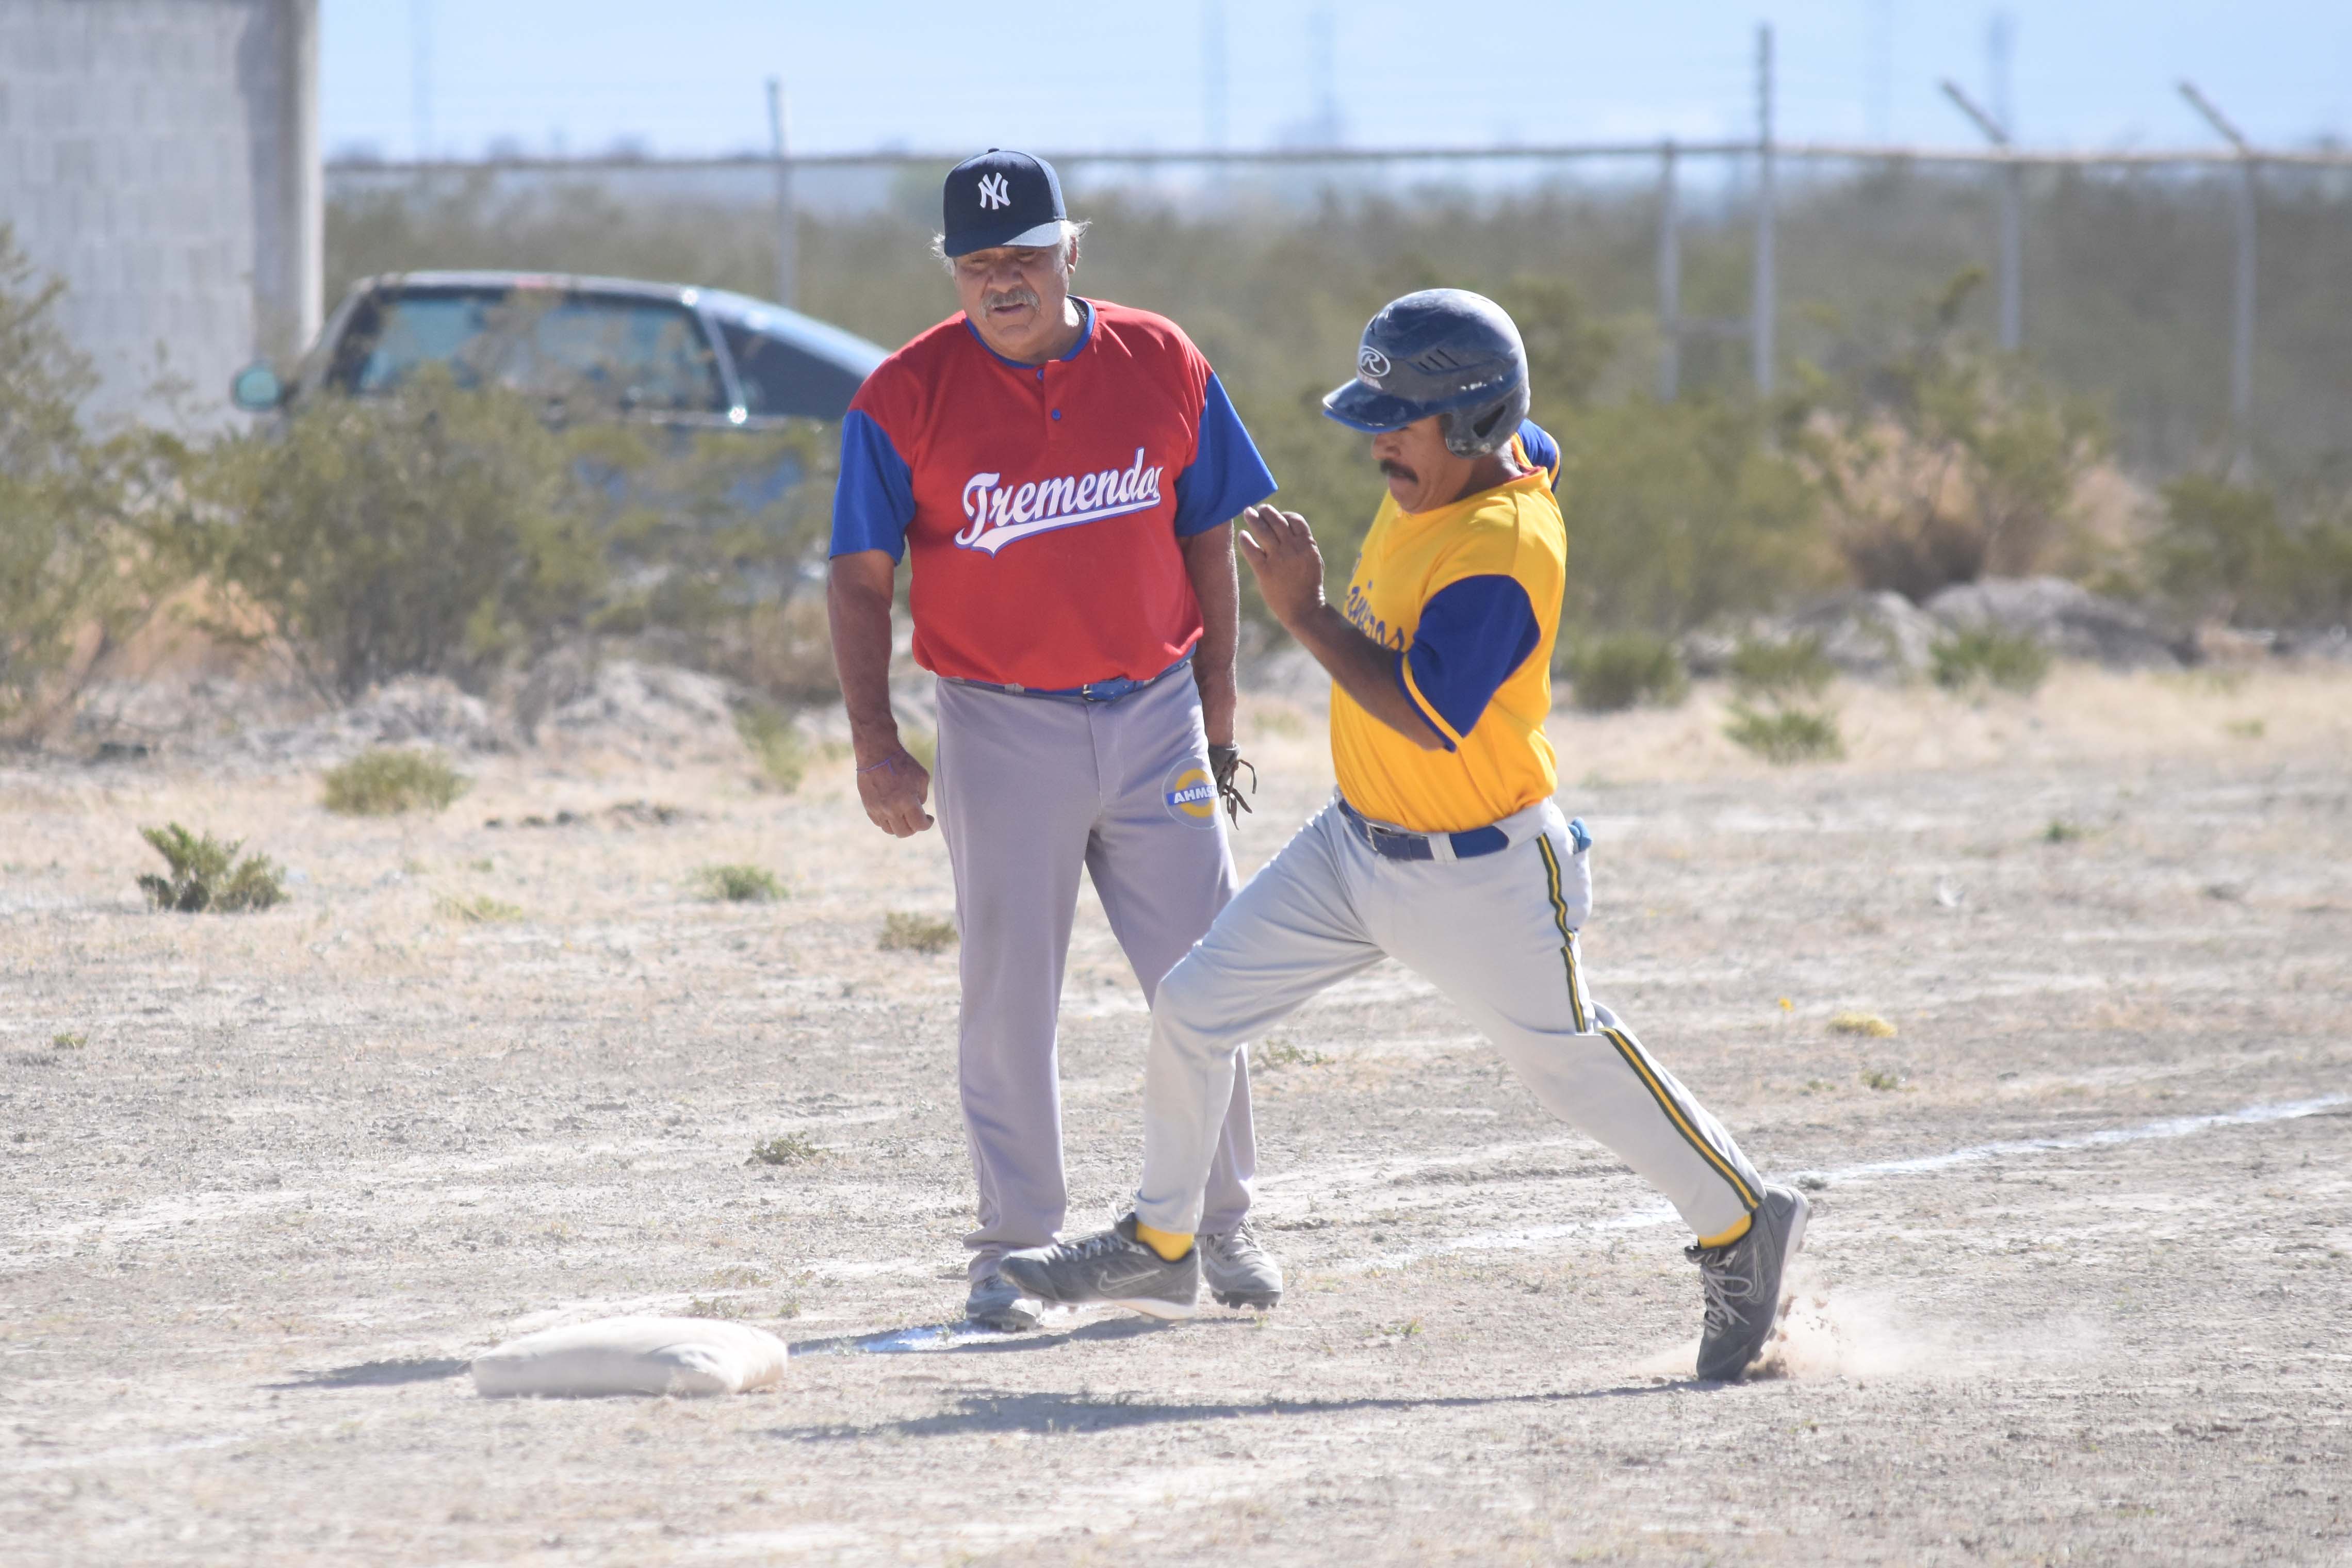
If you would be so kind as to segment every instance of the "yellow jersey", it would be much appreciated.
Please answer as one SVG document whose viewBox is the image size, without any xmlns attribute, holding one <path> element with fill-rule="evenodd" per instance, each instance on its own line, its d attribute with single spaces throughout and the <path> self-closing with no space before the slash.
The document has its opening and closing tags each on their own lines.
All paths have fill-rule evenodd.
<svg viewBox="0 0 2352 1568">
<path fill-rule="evenodd" d="M 1560 455 L 1550 436 L 1528 421 L 1514 437 L 1512 452 L 1528 473 L 1429 512 L 1407 513 L 1385 497 L 1361 550 L 1341 608 L 1349 624 L 1401 657 L 1398 678 L 1407 696 L 1446 742 L 1444 751 L 1423 750 L 1395 731 L 1334 684 L 1330 708 L 1330 739 L 1339 785 L 1346 800 L 1367 817 L 1423 833 L 1454 832 L 1486 826 L 1551 796 L 1557 786 L 1556 756 L 1542 727 L 1551 707 L 1550 668 L 1565 582 L 1566 531 L 1555 494 Z"/>
</svg>

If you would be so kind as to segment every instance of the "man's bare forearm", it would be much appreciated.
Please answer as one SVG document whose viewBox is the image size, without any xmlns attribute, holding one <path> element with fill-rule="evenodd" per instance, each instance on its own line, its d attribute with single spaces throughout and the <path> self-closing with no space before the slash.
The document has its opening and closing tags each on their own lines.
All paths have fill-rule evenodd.
<svg viewBox="0 0 2352 1568">
<path fill-rule="evenodd" d="M 1406 695 L 1400 681 L 1401 654 L 1372 640 L 1349 623 L 1338 610 L 1328 603 L 1318 603 L 1286 626 L 1351 698 L 1379 721 L 1426 751 L 1446 750 L 1446 742 Z"/>
<path fill-rule="evenodd" d="M 1200 606 L 1203 629 L 1193 656 L 1193 675 L 1200 692 L 1208 742 L 1214 746 L 1234 744 L 1237 700 L 1236 661 L 1239 608 L 1238 584 L 1231 523 L 1180 540 L 1188 574 Z"/>
<path fill-rule="evenodd" d="M 834 653 L 856 751 L 861 763 L 895 751 L 899 743 L 898 726 L 891 709 L 888 675 L 891 652 L 891 607 L 895 563 L 878 551 L 836 558 L 828 580 L 828 613 Z"/>
</svg>

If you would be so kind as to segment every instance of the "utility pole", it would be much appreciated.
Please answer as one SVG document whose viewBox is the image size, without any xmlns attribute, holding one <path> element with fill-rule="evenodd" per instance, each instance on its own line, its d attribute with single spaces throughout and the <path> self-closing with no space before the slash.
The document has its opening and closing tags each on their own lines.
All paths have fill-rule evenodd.
<svg viewBox="0 0 2352 1568">
<path fill-rule="evenodd" d="M 1661 342 L 1656 395 L 1661 402 L 1672 402 L 1678 395 L 1680 334 L 1682 331 L 1679 306 L 1680 267 L 1676 178 L 1677 151 L 1671 139 L 1662 144 L 1661 153 L 1656 268 L 1656 281 Z"/>
<path fill-rule="evenodd" d="M 2252 418 L 2252 365 L 2256 302 L 2256 250 L 2257 157 L 2251 144 L 2228 118 L 2192 83 L 2185 79 L 2177 84 L 2185 100 L 2238 152 L 2240 178 L 2235 206 L 2236 251 L 2232 307 L 2232 345 L 2231 375 L 2233 468 L 2242 470 L 2249 462 Z"/>
<path fill-rule="evenodd" d="M 1214 151 L 1225 151 L 1228 134 L 1228 70 L 1225 0 L 1202 0 L 1202 61 L 1204 145 Z"/>
<path fill-rule="evenodd" d="M 1976 104 L 1955 82 L 1948 79 L 1941 83 L 1942 89 L 2002 155 L 1996 171 L 2000 181 L 1999 298 L 1998 340 L 2004 352 L 2016 352 L 2021 344 L 2021 287 L 2022 164 L 2016 159 L 2009 130 L 2001 121 Z"/>
<path fill-rule="evenodd" d="M 778 237 L 776 301 L 789 308 L 796 307 L 797 259 L 797 225 L 789 142 L 788 103 L 781 79 L 769 78 L 766 88 L 775 173 Z"/>
<path fill-rule="evenodd" d="M 412 88 L 412 135 L 415 157 L 419 163 L 430 160 L 433 155 L 432 94 L 431 0 L 411 0 Z"/>
<path fill-rule="evenodd" d="M 1759 176 L 1758 180 L 1750 328 L 1754 381 L 1759 394 L 1769 397 L 1774 390 L 1776 286 L 1775 276 L 1775 216 L 1773 114 L 1773 33 L 1769 23 L 1758 28 L 1757 84 Z"/>
<path fill-rule="evenodd" d="M 1870 132 L 1873 140 L 1884 145 L 1892 142 L 1893 67 L 1895 0 L 1874 0 L 1872 35 L 1870 42 L 1870 79 L 1868 83 Z"/>
</svg>

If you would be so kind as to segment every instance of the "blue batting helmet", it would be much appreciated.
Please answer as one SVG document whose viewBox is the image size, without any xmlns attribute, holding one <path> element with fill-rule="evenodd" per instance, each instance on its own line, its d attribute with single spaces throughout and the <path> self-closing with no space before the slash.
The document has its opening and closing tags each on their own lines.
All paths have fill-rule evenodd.
<svg viewBox="0 0 2352 1568">
<path fill-rule="evenodd" d="M 1373 316 L 1361 336 L 1356 377 L 1322 399 L 1327 416 L 1353 428 L 1370 432 L 1391 431 L 1436 415 L 1446 447 L 1458 457 L 1475 457 L 1498 449 L 1514 436 L 1529 408 L 1528 361 L 1520 334 L 1507 312 L 1488 299 L 1463 289 L 1439 289 L 1414 292 L 1392 301 Z"/>
</svg>

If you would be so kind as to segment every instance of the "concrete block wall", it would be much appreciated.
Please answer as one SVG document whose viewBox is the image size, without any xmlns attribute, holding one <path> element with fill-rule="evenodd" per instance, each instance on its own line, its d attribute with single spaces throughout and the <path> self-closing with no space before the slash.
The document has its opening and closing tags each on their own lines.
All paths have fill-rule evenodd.
<svg viewBox="0 0 2352 1568">
<path fill-rule="evenodd" d="M 317 108 L 317 0 L 0 0 L 0 216 L 37 268 L 64 279 L 63 325 L 103 377 L 89 412 L 208 426 L 230 417 L 225 387 L 235 371 L 259 356 L 290 361 L 319 327 L 323 247 Z M 186 405 L 177 410 L 153 390 L 160 371 L 186 383 Z"/>
</svg>

